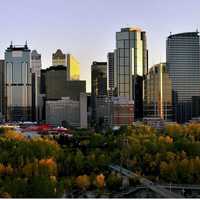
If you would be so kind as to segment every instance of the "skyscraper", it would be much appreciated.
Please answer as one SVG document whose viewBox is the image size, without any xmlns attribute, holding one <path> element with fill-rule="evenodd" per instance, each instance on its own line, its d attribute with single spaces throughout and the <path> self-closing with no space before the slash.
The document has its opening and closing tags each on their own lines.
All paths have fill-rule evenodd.
<svg viewBox="0 0 200 200">
<path fill-rule="evenodd" d="M 52 65 L 55 66 L 61 65 L 66 66 L 67 66 L 67 58 L 66 54 L 63 53 L 62 50 L 58 49 L 57 50 L 56 52 L 52 54 Z"/>
<path fill-rule="evenodd" d="M 171 121 L 172 119 L 172 87 L 171 80 L 167 72 L 166 65 L 165 63 L 159 63 L 161 64 L 154 65 L 149 71 L 144 81 L 144 116 L 150 118 L 159 118 L 163 120 L 167 120 Z"/>
<path fill-rule="evenodd" d="M 139 28 L 122 28 L 121 31 L 116 33 L 116 39 L 115 62 L 115 66 L 117 77 L 117 90 L 118 96 L 125 96 L 129 98 L 129 100 L 134 100 L 135 104 L 135 119 L 142 118 L 143 111 L 142 110 L 143 98 L 141 95 L 144 93 L 141 91 L 137 91 L 144 87 L 141 85 L 143 81 L 138 81 L 140 76 L 142 80 L 144 76 L 148 71 L 148 52 L 146 46 L 146 33 Z M 140 96 L 136 95 L 140 93 Z"/>
<path fill-rule="evenodd" d="M 107 63 L 105 62 L 96 62 L 96 61 L 92 63 L 91 70 L 91 81 L 92 79 L 91 88 L 91 96 L 92 112 L 92 116 L 93 120 L 98 121 L 98 119 L 96 119 L 96 107 L 99 106 L 95 104 L 98 102 L 100 103 L 100 102 L 96 100 L 98 99 L 96 98 L 101 99 L 102 104 L 104 100 L 104 97 L 108 96 L 107 95 Z"/>
<path fill-rule="evenodd" d="M 5 64 L 4 60 L 0 60 L 0 119 L 3 119 L 4 113 L 4 108 L 5 110 L 4 105 L 4 100 L 5 102 L 4 95 L 4 72 L 5 66 L 4 62 Z"/>
<path fill-rule="evenodd" d="M 108 76 L 109 92 L 109 96 L 113 96 L 114 95 L 115 81 L 116 80 L 115 73 L 116 75 L 115 71 L 116 72 L 114 68 L 114 52 L 109 52 L 107 56 L 108 62 Z"/>
<path fill-rule="evenodd" d="M 79 80 L 80 78 L 80 65 L 77 59 L 71 54 L 64 54 L 59 48 L 52 56 L 52 62 L 53 66 L 60 66 L 58 65 L 66 66 L 67 68 L 67 80 Z"/>
<path fill-rule="evenodd" d="M 41 54 L 40 54 L 35 50 L 34 49 L 31 53 L 31 61 L 32 79 L 32 110 L 33 120 L 39 120 L 41 119 L 42 111 L 42 98 L 40 94 L 40 80 L 42 65 L 41 58 Z"/>
<path fill-rule="evenodd" d="M 78 61 L 73 55 L 69 54 L 67 54 L 67 66 L 68 74 L 67 72 L 68 78 L 68 80 L 79 80 L 80 78 L 80 65 Z"/>
<path fill-rule="evenodd" d="M 195 110 L 194 106 L 196 105 L 195 100 L 200 98 L 196 98 L 200 96 L 200 43 L 199 36 L 198 32 L 185 32 L 187 33 L 182 33 L 171 35 L 167 38 L 167 50 L 166 48 L 167 66 L 169 74 L 172 81 L 173 98 L 173 102 L 175 118 L 177 122 L 183 123 L 189 120 L 194 116 L 192 110 Z M 200 112 L 199 115 L 200 117 Z"/>
<path fill-rule="evenodd" d="M 23 46 L 13 46 L 11 43 L 10 47 L 7 48 L 5 52 L 5 103 L 6 107 L 5 114 L 6 120 L 11 121 L 23 121 L 32 120 L 32 82 L 31 63 L 31 59 L 30 50 L 27 45 L 27 44 Z"/>
</svg>

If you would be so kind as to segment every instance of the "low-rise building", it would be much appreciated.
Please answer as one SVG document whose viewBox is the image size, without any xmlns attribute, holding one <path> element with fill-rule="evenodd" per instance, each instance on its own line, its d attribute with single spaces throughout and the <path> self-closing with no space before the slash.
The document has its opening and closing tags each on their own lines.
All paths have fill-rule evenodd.
<svg viewBox="0 0 200 200">
<path fill-rule="evenodd" d="M 46 122 L 54 125 L 59 126 L 63 124 L 64 122 L 75 128 L 87 128 L 87 95 L 81 92 L 80 96 L 80 100 L 73 100 L 69 98 L 71 97 L 62 97 L 61 100 L 47 100 L 46 103 Z"/>
</svg>

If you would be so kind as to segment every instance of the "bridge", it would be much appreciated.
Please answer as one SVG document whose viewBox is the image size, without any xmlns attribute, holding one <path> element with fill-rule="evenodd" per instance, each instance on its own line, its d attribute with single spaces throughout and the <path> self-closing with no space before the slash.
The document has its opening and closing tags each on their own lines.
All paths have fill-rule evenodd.
<svg viewBox="0 0 200 200">
<path fill-rule="evenodd" d="M 156 184 L 155 184 L 151 181 L 131 171 L 117 165 L 109 165 L 109 168 L 120 173 L 125 176 L 129 177 L 137 177 L 140 182 L 140 183 L 159 195 L 164 198 L 185 198 L 182 195 L 178 194 L 166 189 L 160 185 Z"/>
</svg>

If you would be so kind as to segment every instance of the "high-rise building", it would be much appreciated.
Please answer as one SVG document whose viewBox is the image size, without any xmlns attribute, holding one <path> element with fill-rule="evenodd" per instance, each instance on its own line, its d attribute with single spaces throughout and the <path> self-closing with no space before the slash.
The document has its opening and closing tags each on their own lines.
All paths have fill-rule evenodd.
<svg viewBox="0 0 200 200">
<path fill-rule="evenodd" d="M 108 62 L 108 76 L 109 92 L 109 96 L 113 96 L 114 94 L 114 90 L 116 86 L 116 71 L 114 67 L 114 52 L 109 52 L 107 56 Z"/>
<path fill-rule="evenodd" d="M 41 119 L 42 117 L 42 98 L 40 94 L 40 80 L 42 65 L 41 58 L 41 54 L 40 54 L 35 50 L 34 49 L 31 53 L 31 59 L 32 77 L 32 113 L 34 122 L 36 119 L 37 121 Z"/>
<path fill-rule="evenodd" d="M 52 56 L 52 62 L 53 66 L 60 66 L 58 65 L 66 66 L 67 68 L 67 80 L 79 80 L 80 78 L 80 65 L 77 59 L 71 54 L 64 54 L 59 48 Z"/>
<path fill-rule="evenodd" d="M 32 84 L 31 61 L 31 57 L 30 50 L 27 45 L 21 46 L 13 46 L 12 44 L 6 49 L 5 54 L 5 94 L 4 92 L 5 98 L 5 117 L 7 121 L 27 121 L 32 120 Z"/>
<path fill-rule="evenodd" d="M 91 70 L 91 81 L 92 79 L 91 88 L 91 93 L 92 115 L 93 121 L 94 119 L 96 123 L 99 120 L 97 119 L 96 118 L 96 98 L 107 96 L 107 63 L 105 62 L 96 62 L 96 61 L 92 63 Z"/>
<path fill-rule="evenodd" d="M 67 67 L 65 66 L 54 66 L 47 68 L 45 71 L 45 78 L 43 77 L 45 84 L 45 90 L 46 98 L 49 100 L 57 100 L 62 98 L 63 97 L 69 97 L 73 100 L 79 100 L 80 94 L 82 92 L 86 92 L 86 81 L 82 80 L 67 80 L 66 77 L 67 72 Z"/>
<path fill-rule="evenodd" d="M 46 103 L 48 101 L 55 101 L 59 104 L 61 99 L 67 97 L 72 101 L 80 102 L 80 94 L 86 92 L 86 81 L 82 80 L 67 80 L 67 67 L 65 66 L 59 65 L 61 66 L 52 66 L 46 69 L 41 71 L 41 85 L 40 90 L 41 88 L 41 94 L 43 94 L 43 109 L 42 116 L 43 120 L 45 120 L 45 116 L 47 116 Z"/>
<path fill-rule="evenodd" d="M 91 87 L 92 95 L 95 96 L 102 96 L 107 95 L 107 63 L 105 62 L 96 62 L 96 61 L 92 63 L 91 70 L 91 76 L 92 82 Z"/>
<path fill-rule="evenodd" d="M 192 102 L 200 96 L 200 43 L 199 36 L 198 32 L 185 32 L 187 33 L 182 33 L 171 35 L 167 38 L 167 47 L 166 51 L 167 63 L 167 67 L 169 75 L 172 81 L 173 99 L 173 104 L 175 119 L 178 122 L 183 123 L 190 120 L 193 116 L 193 110 L 197 110 L 193 107 L 197 104 Z M 200 116 L 200 112 L 198 115 Z M 194 114 L 197 115 L 197 113 Z"/>
<path fill-rule="evenodd" d="M 4 95 L 4 68 L 5 68 L 4 64 L 4 60 L 0 60 L 0 119 L 1 121 L 4 117 L 4 108 L 5 110 L 4 105 L 4 100 L 5 102 Z"/>
<path fill-rule="evenodd" d="M 67 54 L 67 66 L 68 74 L 67 72 L 68 78 L 66 79 L 71 80 L 79 80 L 80 78 L 80 65 L 78 61 L 73 55 L 69 54 Z"/>
<path fill-rule="evenodd" d="M 147 118 L 154 118 L 158 119 L 171 121 L 173 118 L 172 113 L 172 88 L 171 79 L 170 79 L 166 68 L 166 64 L 164 63 L 159 63 L 161 64 L 154 65 L 149 71 L 144 81 L 144 117 Z"/>
<path fill-rule="evenodd" d="M 114 57 L 115 63 L 114 62 L 115 67 L 117 76 L 116 80 L 117 84 L 117 92 L 118 96 L 125 96 L 129 98 L 129 100 L 134 100 L 135 106 L 135 118 L 137 119 L 142 118 L 143 112 L 142 108 L 143 102 L 140 100 L 144 98 L 137 94 L 143 94 L 143 92 L 138 90 L 143 87 L 142 83 L 144 81 L 138 81 L 140 76 L 143 80 L 143 76 L 148 73 L 148 53 L 146 45 L 146 33 L 139 28 L 122 28 L 121 31 L 116 33 L 116 42 L 115 59 Z"/>
<path fill-rule="evenodd" d="M 55 66 L 61 65 L 66 66 L 67 66 L 67 58 L 66 54 L 63 53 L 62 50 L 58 49 L 55 53 L 52 54 L 52 65 Z"/>
</svg>

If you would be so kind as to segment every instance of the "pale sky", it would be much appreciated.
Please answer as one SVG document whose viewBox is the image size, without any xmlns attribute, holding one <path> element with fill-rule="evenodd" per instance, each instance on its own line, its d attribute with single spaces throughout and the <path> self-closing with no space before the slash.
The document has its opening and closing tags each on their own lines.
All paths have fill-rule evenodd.
<svg viewBox="0 0 200 200">
<path fill-rule="evenodd" d="M 161 61 L 165 61 L 165 47 L 166 39 L 170 32 L 174 33 L 194 31 L 200 27 L 200 0 L 106 0 L 16 0 L 0 0 L 0 25 L 1 29 L 0 36 L 0 58 L 4 58 L 4 52 L 12 40 L 14 44 L 23 45 L 27 39 L 30 49 L 35 49 L 42 54 L 42 60 L 43 68 L 48 68 L 51 64 L 51 56 L 59 47 L 63 52 L 73 54 L 79 61 L 81 65 L 81 79 L 87 81 L 87 91 L 90 91 L 90 69 L 92 61 L 107 61 L 107 53 L 115 48 L 115 33 L 123 27 L 132 26 L 138 26 L 147 32 L 147 43 L 149 51 L 149 67 Z"/>
</svg>

